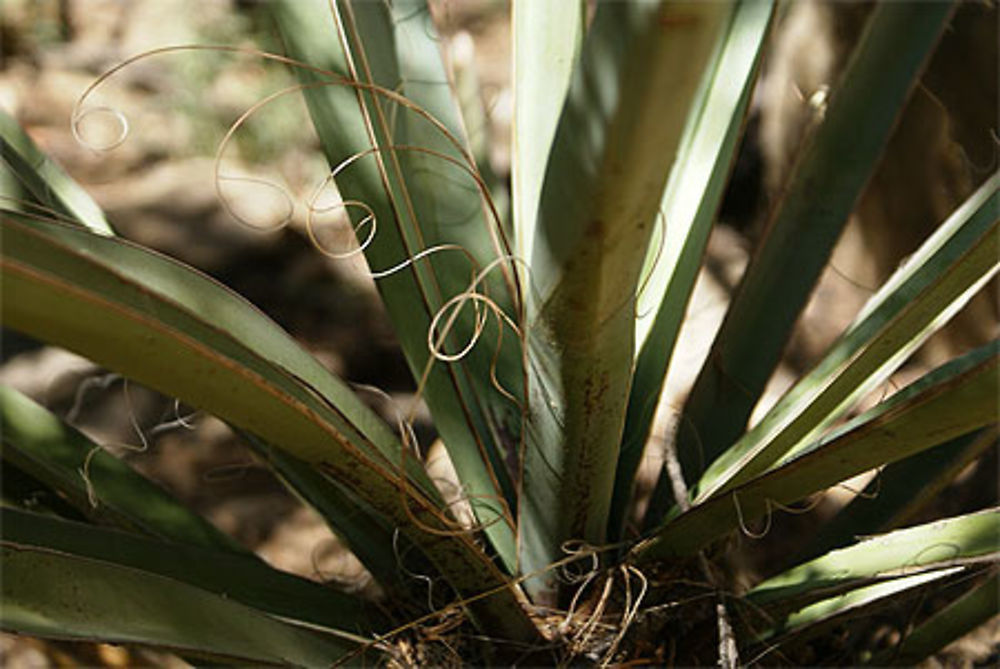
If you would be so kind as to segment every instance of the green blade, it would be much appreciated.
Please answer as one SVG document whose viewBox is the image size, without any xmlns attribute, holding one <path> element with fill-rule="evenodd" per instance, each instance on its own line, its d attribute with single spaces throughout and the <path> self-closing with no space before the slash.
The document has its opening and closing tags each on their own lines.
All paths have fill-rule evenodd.
<svg viewBox="0 0 1000 669">
<path fill-rule="evenodd" d="M 528 330 L 532 416 L 527 432 L 520 514 L 521 564 L 526 572 L 543 569 L 559 557 L 562 543 L 568 539 L 581 539 L 593 545 L 604 544 L 632 366 L 635 295 L 659 203 L 696 89 L 731 8 L 719 3 L 688 4 L 623 2 L 599 4 L 572 80 L 546 169 L 532 254 Z M 552 576 L 530 582 L 534 590 L 551 590 Z"/>
<path fill-rule="evenodd" d="M 394 539 L 393 527 L 337 481 L 307 463 L 248 434 L 242 433 L 250 446 L 267 461 L 290 490 L 319 513 L 335 533 L 390 595 L 396 594 L 402 602 L 408 589 L 402 578 L 401 556 L 407 553 L 404 537 Z M 424 573 L 421 568 L 409 568 L 413 573 Z M 401 542 L 405 543 L 403 547 L 393 547 Z"/>
<path fill-rule="evenodd" d="M 425 256 L 377 282 L 415 379 L 427 378 L 421 390 L 477 515 L 498 554 L 511 572 L 517 566 L 512 512 L 515 490 L 508 463 L 513 461 L 520 432 L 523 379 L 518 336 L 489 316 L 479 344 L 460 361 L 429 365 L 428 334 L 433 319 L 448 299 L 468 289 L 472 276 L 508 250 L 474 180 L 453 163 L 425 151 L 437 152 L 470 167 L 474 165 L 461 145 L 452 145 L 437 127 L 393 99 L 341 86 L 328 85 L 303 91 L 329 163 L 335 167 L 355 155 L 366 155 L 336 176 L 337 187 L 345 199 L 364 202 L 373 212 L 379 226 L 364 254 L 374 273 L 398 266 L 428 248 L 443 244 L 462 247 Z M 338 72 L 350 72 L 366 85 L 376 84 L 401 93 L 435 117 L 458 138 L 463 133 L 439 55 L 439 47 L 425 2 L 410 0 L 395 3 L 295 1 L 269 3 L 292 57 Z M 478 287 L 515 319 L 518 299 L 507 283 L 516 279 L 508 263 L 501 263 Z M 474 329 L 474 311 L 467 305 L 457 317 L 447 351 L 456 351 L 455 341 L 468 341 Z M 299 76 L 306 82 L 333 80 L 302 69 Z M 499 384 L 518 401 L 505 397 L 490 381 L 495 366 Z M 494 366 L 495 348 L 502 334 L 502 345 Z"/>
<path fill-rule="evenodd" d="M 319 636 L 276 620 L 243 605 L 187 584 L 145 571 L 35 548 L 5 546 L 0 549 L 0 565 L 5 576 L 0 584 L 4 605 L 0 610 L 0 628 L 6 631 L 48 638 L 144 644 L 217 660 L 264 665 L 327 666 L 356 649 L 363 639 L 347 640 Z"/>
<path fill-rule="evenodd" d="M 767 641 L 770 648 L 786 644 L 793 638 L 798 641 L 815 635 L 846 619 L 859 618 L 868 614 L 873 610 L 886 606 L 903 597 L 912 597 L 918 590 L 941 586 L 940 581 L 959 574 L 964 570 L 960 566 L 923 572 L 854 589 L 799 609 L 781 618 L 776 625 L 758 634 L 758 641 Z"/>
<path fill-rule="evenodd" d="M 264 387 L 275 386 L 327 420 L 346 443 L 359 449 L 359 455 L 388 465 L 402 458 L 399 446 L 388 427 L 355 396 L 348 386 L 325 370 L 275 324 L 235 294 L 188 267 L 119 239 L 103 238 L 69 226 L 7 215 L 3 218 L 4 266 L 11 284 L 4 283 L 4 312 L 9 324 L 84 348 L 93 348 L 98 357 L 119 358 L 142 370 L 157 370 L 175 384 L 192 374 L 200 383 L 185 385 L 185 391 L 199 396 L 199 405 L 214 401 L 230 405 L 230 411 L 242 410 L 242 421 L 251 423 L 254 432 L 276 433 L 278 416 L 256 416 L 247 410 L 256 406 L 244 394 L 260 393 Z M 88 314 L 88 308 L 108 311 L 111 318 L 135 321 L 134 328 L 155 330 L 122 351 L 117 343 L 127 341 Z M 330 437 L 317 440 L 316 436 L 293 443 L 287 436 L 280 441 L 300 457 L 313 463 L 328 455 Z M 172 342 L 168 348 L 190 348 L 209 362 L 199 366 L 178 354 L 175 360 L 151 347 L 151 338 Z M 20 285 L 61 307 L 47 312 L 18 289 Z M 224 367 L 209 373 L 203 366 L 207 363 Z M 434 491 L 429 481 L 422 482 L 426 492 Z M 410 476 L 419 476 L 417 467 L 410 466 Z M 69 316 L 69 308 L 80 312 Z"/>
<path fill-rule="evenodd" d="M 13 117 L 0 108 L 0 158 L 3 164 L 1 171 L 9 174 L 16 183 L 40 205 L 48 209 L 48 213 L 61 216 L 78 223 L 97 233 L 110 235 L 115 234 L 100 208 L 89 195 L 50 158 L 38 148 Z M 19 202 L 0 197 L 0 206 L 20 209 Z M 18 198 L 17 194 L 6 193 L 0 190 L 0 195 Z"/>
<path fill-rule="evenodd" d="M 347 637 L 388 630 L 386 622 L 371 604 L 332 589 L 274 569 L 253 557 L 175 543 L 161 542 L 136 535 L 0 507 L 0 530 L 4 546 L 17 549 L 46 551 L 114 564 L 169 578 L 236 601 L 274 616 L 332 630 L 341 630 Z"/>
<path fill-rule="evenodd" d="M 509 223 L 506 210 L 509 206 L 509 198 L 490 165 L 491 137 L 491 120 L 486 106 L 485 93 L 475 61 L 475 43 L 469 35 L 458 33 L 447 42 L 455 101 L 458 107 L 460 117 L 467 134 L 469 150 L 505 222 Z"/>
<path fill-rule="evenodd" d="M 513 115 L 511 131 L 511 191 L 516 249 L 518 255 L 527 261 L 531 256 L 537 222 L 538 208 L 547 163 L 560 114 L 563 108 L 574 65 L 578 57 L 585 28 L 584 2 L 539 2 L 531 0 L 514 0 L 512 4 L 513 94 Z M 524 273 L 525 285 L 530 285 L 531 275 Z"/>
<path fill-rule="evenodd" d="M 929 503 L 937 499 L 962 471 L 981 454 L 999 444 L 997 427 L 993 426 L 958 438 L 885 467 L 871 483 L 830 521 L 826 522 L 797 561 L 808 559 L 849 544 L 857 535 L 884 532 L 901 526 Z"/>
<path fill-rule="evenodd" d="M 738 6 L 693 107 L 678 155 L 660 205 L 665 223 L 663 247 L 659 259 L 645 283 L 638 300 L 636 333 L 637 357 L 617 470 L 610 522 L 615 524 L 611 535 L 620 537 L 631 496 L 634 476 L 649 437 L 652 423 L 678 333 L 700 266 L 705 247 L 732 163 L 755 79 L 762 47 L 773 13 L 774 3 L 766 0 L 747 2 Z"/>
<path fill-rule="evenodd" d="M 676 444 L 687 484 L 693 485 L 705 469 L 739 437 L 777 363 L 794 324 L 855 203 L 874 168 L 913 83 L 951 13 L 952 4 L 884 2 L 876 6 L 838 87 L 834 89 L 823 120 L 797 161 L 785 194 L 773 213 L 766 236 L 749 264 L 707 358 L 709 362 L 700 372 L 685 407 Z"/>
<path fill-rule="evenodd" d="M 995 570 L 992 576 L 918 626 L 895 647 L 887 649 L 873 658 L 869 664 L 876 666 L 894 665 L 907 666 L 916 666 L 931 655 L 975 629 L 1000 613 L 1000 575 Z"/>
<path fill-rule="evenodd" d="M 747 593 L 747 598 L 756 605 L 783 608 L 810 601 L 855 587 L 875 579 L 897 576 L 995 559 L 1000 552 L 1000 509 L 996 508 L 916 526 L 869 538 L 850 547 L 838 550 L 784 572 L 759 584 Z"/>
<path fill-rule="evenodd" d="M 1000 222 L 997 215 L 1000 204 L 1000 175 L 996 175 L 975 192 L 874 296 L 821 362 L 784 395 L 760 422 L 707 469 L 693 494 L 698 501 L 745 482 L 780 460 L 786 460 L 817 437 L 823 429 L 846 412 L 862 396 L 876 389 L 935 331 L 951 318 L 1000 268 Z"/>
<path fill-rule="evenodd" d="M 769 629 L 759 634 L 759 639 L 780 644 L 789 637 L 813 634 L 846 617 L 857 617 L 861 609 L 885 604 L 889 599 L 909 594 L 912 590 L 964 571 L 970 564 L 996 562 L 1000 555 L 1000 508 L 934 522 L 870 538 L 848 548 L 838 550 L 789 570 L 760 584 L 746 594 L 747 601 L 756 609 L 763 608 L 775 622 Z"/>
<path fill-rule="evenodd" d="M 78 228 L 8 216 L 3 218 L 2 313 L 6 324 L 47 341 L 62 345 L 193 406 L 200 407 L 310 463 L 337 478 L 420 547 L 458 592 L 470 596 L 495 587 L 496 594 L 473 604 L 480 622 L 492 621 L 501 628 L 527 635 L 535 630 L 503 575 L 467 534 L 455 532 L 443 512 L 443 502 L 415 458 L 407 457 L 387 426 L 365 406 L 342 381 L 327 372 L 271 321 L 221 286 L 185 266 L 120 240 L 97 236 Z M 450 533 L 445 539 L 424 528 Z"/>
<path fill-rule="evenodd" d="M 492 135 L 493 124 L 486 102 L 486 90 L 482 84 L 475 59 L 475 41 L 466 34 L 458 33 L 446 41 L 455 100 L 468 138 L 468 149 L 486 186 L 502 224 L 506 238 L 512 238 L 509 188 L 497 175 L 490 162 L 493 140 Z"/>
<path fill-rule="evenodd" d="M 749 482 L 696 505 L 686 512 L 673 516 L 652 537 L 635 548 L 632 552 L 639 561 L 695 554 L 712 540 L 770 513 L 778 505 L 787 505 L 859 474 L 899 460 L 994 422 L 996 418 L 996 398 L 1000 388 L 998 370 L 1000 342 L 995 342 L 935 370 L 885 402 L 855 419 L 791 461 L 761 475 Z"/>
<path fill-rule="evenodd" d="M 247 550 L 175 499 L 175 498 L 30 399 L 8 387 L 0 386 L 0 419 L 5 467 L 9 463 L 57 491 L 80 512 L 97 522 L 110 524 L 170 541 L 242 552 Z M 89 454 L 97 448 L 96 454 L 90 459 L 88 476 L 96 505 L 92 505 L 85 480 L 82 473 Z"/>
</svg>

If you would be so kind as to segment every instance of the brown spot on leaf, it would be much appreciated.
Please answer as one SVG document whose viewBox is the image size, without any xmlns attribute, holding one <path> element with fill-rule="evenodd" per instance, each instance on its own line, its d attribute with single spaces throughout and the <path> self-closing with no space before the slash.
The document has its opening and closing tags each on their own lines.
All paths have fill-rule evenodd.
<svg viewBox="0 0 1000 669">
<path fill-rule="evenodd" d="M 676 14 L 668 13 L 660 16 L 659 23 L 661 27 L 668 28 L 689 26 L 699 23 L 699 17 L 693 14 Z"/>
</svg>

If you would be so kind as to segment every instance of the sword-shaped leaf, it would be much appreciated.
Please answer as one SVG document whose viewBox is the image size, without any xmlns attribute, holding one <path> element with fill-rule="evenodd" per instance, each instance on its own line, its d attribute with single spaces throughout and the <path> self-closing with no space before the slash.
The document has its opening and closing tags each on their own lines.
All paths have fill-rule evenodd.
<svg viewBox="0 0 1000 669">
<path fill-rule="evenodd" d="M 358 158 L 336 174 L 336 185 L 344 199 L 365 203 L 378 226 L 364 252 L 374 274 L 399 267 L 376 281 L 410 367 L 487 536 L 510 571 L 517 567 L 513 521 L 515 488 L 511 474 L 520 432 L 523 378 L 518 334 L 488 313 L 479 344 L 458 361 L 429 363 L 428 336 L 434 319 L 450 299 L 470 289 L 473 277 L 510 252 L 478 182 L 466 170 L 475 167 L 460 138 L 464 135 L 439 52 L 440 45 L 426 3 L 420 0 L 389 3 L 286 0 L 269 4 L 283 34 L 290 55 L 360 82 L 358 89 L 343 85 L 344 77 L 321 76 L 310 70 L 298 71 L 303 81 L 312 85 L 303 91 L 329 163 L 336 167 Z M 474 287 L 517 321 L 519 299 L 510 260 L 502 260 Z M 480 302 L 474 299 L 459 311 L 444 349 L 453 354 L 474 336 Z M 371 229 L 364 225 L 358 234 L 366 239 Z M 421 255 L 427 249 L 443 246 L 448 249 Z M 362 210 L 352 206 L 347 212 L 353 216 Z M 494 386 L 493 372 L 504 392 Z M 367 209 L 354 218 L 359 224 Z M 451 321 L 449 313 L 438 325 Z"/>
<path fill-rule="evenodd" d="M 678 433 L 677 453 L 689 486 L 693 486 L 709 465 L 742 434 L 754 406 L 778 362 L 792 328 L 853 207 L 874 168 L 913 83 L 951 13 L 950 3 L 878 3 L 838 86 L 834 87 L 825 115 L 794 166 L 790 181 L 768 224 L 766 234 L 747 269 L 686 404 Z"/>
<path fill-rule="evenodd" d="M 957 210 L 884 285 L 817 366 L 793 386 L 755 427 L 710 465 L 694 492 L 696 502 L 745 482 L 815 440 L 822 430 L 848 410 L 857 400 L 883 383 L 930 335 L 946 323 L 1000 268 L 1000 222 L 997 215 L 1000 204 L 1000 174 L 990 179 Z"/>
<path fill-rule="evenodd" d="M 994 559 L 1000 554 L 1000 509 L 993 509 L 928 523 L 868 538 L 852 546 L 834 551 L 770 578 L 751 589 L 746 596 L 750 602 L 760 606 L 784 608 L 814 601 L 876 580 Z"/>
<path fill-rule="evenodd" d="M 922 623 L 905 637 L 896 647 L 890 648 L 872 658 L 868 664 L 879 666 L 893 665 L 902 666 L 916 666 L 931 655 L 975 629 L 1000 613 L 1000 575 L 996 571 L 990 577 Z"/>
<path fill-rule="evenodd" d="M 538 207 L 547 163 L 573 69 L 578 57 L 585 28 L 585 3 L 581 1 L 557 2 L 539 2 L 531 0 L 514 0 L 512 4 L 513 94 L 513 115 L 511 133 L 511 194 L 517 255 L 526 260 L 530 259 L 537 221 Z M 525 285 L 530 285 L 531 275 L 524 271 Z"/>
<path fill-rule="evenodd" d="M 944 365 L 815 444 L 796 458 L 743 484 L 693 506 L 686 512 L 674 514 L 654 535 L 633 550 L 634 557 L 641 561 L 694 554 L 714 539 L 770 513 L 780 505 L 788 505 L 854 476 L 902 459 L 994 422 L 996 418 L 996 398 L 1000 389 L 998 342 L 989 345 Z"/>
<path fill-rule="evenodd" d="M 831 520 L 823 524 L 819 533 L 797 561 L 809 559 L 849 544 L 859 535 L 867 535 L 885 532 L 905 525 L 909 519 L 936 499 L 968 465 L 990 448 L 994 448 L 1000 443 L 995 426 L 965 435 L 885 467 L 870 484 Z"/>
<path fill-rule="evenodd" d="M 367 635 L 388 629 L 387 623 L 373 605 L 330 588 L 272 568 L 250 555 L 241 555 L 196 546 L 160 541 L 122 532 L 2 507 L 0 511 L 0 539 L 6 548 L 46 551 L 114 564 L 177 580 L 257 609 L 270 615 L 351 635 Z"/>
<path fill-rule="evenodd" d="M 86 191 L 62 170 L 50 157 L 40 150 L 14 119 L 0 108 L 0 171 L 25 193 L 30 195 L 38 204 L 48 209 L 48 213 L 61 216 L 78 223 L 97 233 L 110 235 L 114 233 L 103 212 Z M 5 195 L 13 200 L 0 197 L 0 206 L 18 209 L 20 194 L 5 193 L 0 188 L 0 195 Z"/>
<path fill-rule="evenodd" d="M 916 595 L 919 590 L 942 585 L 940 581 L 961 573 L 961 566 L 927 571 L 850 590 L 841 594 L 804 607 L 783 617 L 773 626 L 758 633 L 758 640 L 773 648 L 809 638 L 847 619 L 857 618 L 870 614 L 873 610 L 884 607 L 900 599 Z"/>
<path fill-rule="evenodd" d="M 393 528 L 381 517 L 334 479 L 286 452 L 266 444 L 252 435 L 243 433 L 252 449 L 265 459 L 291 491 L 319 513 L 333 532 L 340 538 L 387 592 L 395 594 L 403 593 L 408 589 L 403 580 L 402 557 L 410 543 L 403 537 L 394 537 Z"/>
<path fill-rule="evenodd" d="M 526 430 L 524 476 L 519 513 L 521 563 L 525 571 L 541 570 L 557 559 L 565 539 L 580 539 L 594 545 L 604 544 L 633 361 L 636 292 L 643 263 L 656 222 L 657 210 L 700 81 L 732 8 L 720 3 L 615 2 L 599 4 L 574 72 L 545 172 L 532 251 L 528 313 L 529 401 L 532 411 Z M 552 578 L 529 581 L 532 591 L 551 590 Z"/>
<path fill-rule="evenodd" d="M 4 465 L 10 464 L 57 491 L 79 511 L 91 519 L 174 542 L 246 552 L 235 540 L 219 531 L 203 518 L 186 507 L 168 493 L 38 404 L 13 389 L 0 386 L 0 418 Z"/>
<path fill-rule="evenodd" d="M 38 338 L 64 346 L 191 405 L 201 407 L 334 476 L 419 546 L 456 591 L 467 596 L 495 588 L 496 594 L 473 603 L 478 622 L 504 628 L 517 638 L 531 638 L 535 631 L 503 575 L 466 533 L 457 532 L 446 516 L 441 499 L 416 459 L 406 455 L 388 427 L 338 378 L 330 374 L 270 320 L 234 294 L 188 267 L 120 240 L 98 236 L 78 228 L 29 219 L 8 213 L 2 220 L 2 312 L 5 323 Z"/>
<path fill-rule="evenodd" d="M 0 563 L 4 576 L 0 584 L 4 605 L 0 610 L 0 629 L 40 637 L 73 640 L 94 640 L 148 645 L 215 660 L 257 665 L 328 666 L 354 651 L 366 640 L 323 636 L 286 624 L 244 605 L 174 579 L 139 569 L 42 549 L 4 544 L 0 549 Z"/>
<path fill-rule="evenodd" d="M 636 331 L 637 357 L 617 470 L 610 522 L 619 525 L 615 535 L 620 533 L 631 496 L 633 481 L 643 450 L 649 438 L 652 424 L 675 343 L 730 170 L 752 90 L 762 47 L 775 5 L 769 0 L 755 0 L 738 5 L 692 109 L 678 155 L 660 205 L 664 223 L 662 250 L 639 295 Z"/>
</svg>

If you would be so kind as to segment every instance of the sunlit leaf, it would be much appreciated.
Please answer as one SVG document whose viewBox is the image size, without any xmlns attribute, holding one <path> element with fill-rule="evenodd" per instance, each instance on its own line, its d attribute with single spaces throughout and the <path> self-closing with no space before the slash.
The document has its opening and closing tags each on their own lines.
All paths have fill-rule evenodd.
<svg viewBox="0 0 1000 669">
<path fill-rule="evenodd" d="M 8 213 L 2 221 L 2 312 L 5 324 L 68 348 L 189 404 L 209 411 L 335 476 L 421 548 L 458 592 L 472 595 L 494 587 L 497 593 L 472 605 L 484 625 L 488 621 L 513 630 L 534 629 L 502 574 L 467 533 L 457 532 L 445 515 L 443 503 L 416 458 L 408 457 L 387 426 L 339 379 L 327 372 L 271 321 L 226 289 L 183 265 L 113 238 L 100 237 L 78 228 L 26 219 Z M 448 532 L 446 540 L 426 528 Z"/>
<path fill-rule="evenodd" d="M 693 555 L 711 541 L 737 528 L 744 527 L 762 517 L 770 518 L 781 505 L 788 505 L 854 476 L 902 459 L 966 433 L 970 430 L 992 424 L 996 419 L 996 398 L 1000 389 L 998 343 L 994 342 L 932 372 L 880 405 L 856 418 L 794 459 L 743 484 L 693 506 L 688 511 L 672 515 L 650 538 L 633 550 L 639 560 L 661 559 L 673 556 Z"/>
<path fill-rule="evenodd" d="M 743 3 L 736 9 L 727 32 L 699 90 L 660 207 L 662 229 L 654 238 L 651 251 L 657 260 L 648 277 L 644 278 L 637 304 L 636 344 L 638 351 L 617 469 L 611 523 L 622 524 L 631 497 L 632 485 L 641 455 L 650 435 L 652 423 L 676 340 L 734 157 L 774 6 L 766 0 Z"/>
<path fill-rule="evenodd" d="M 530 402 L 534 409 L 527 427 L 519 527 L 523 569 L 539 570 L 559 557 L 563 541 L 578 538 L 595 545 L 604 544 L 631 373 L 634 341 L 635 299 L 642 262 L 656 223 L 657 208 L 686 123 L 689 106 L 732 8 L 714 3 L 684 5 L 618 2 L 599 4 L 572 78 L 545 173 L 532 253 L 528 316 Z M 529 583 L 536 592 L 552 587 L 541 579 Z"/>
<path fill-rule="evenodd" d="M 50 157 L 40 150 L 15 120 L 4 109 L 0 109 L 0 172 L 15 185 L 51 215 L 61 216 L 72 222 L 78 223 L 99 234 L 113 234 L 113 230 L 101 210 L 88 193 L 67 175 Z M 33 210 L 22 201 L 19 193 L 6 193 L 0 188 L 0 207 Z"/>
<path fill-rule="evenodd" d="M 686 404 L 676 446 L 688 486 L 694 485 L 704 470 L 739 437 L 781 355 L 792 328 L 832 250 L 849 215 L 875 166 L 916 77 L 953 10 L 951 4 L 886 2 L 876 5 L 838 84 L 834 85 L 821 122 L 796 160 L 790 180 L 766 227 L 766 235 L 752 258 Z"/>
</svg>

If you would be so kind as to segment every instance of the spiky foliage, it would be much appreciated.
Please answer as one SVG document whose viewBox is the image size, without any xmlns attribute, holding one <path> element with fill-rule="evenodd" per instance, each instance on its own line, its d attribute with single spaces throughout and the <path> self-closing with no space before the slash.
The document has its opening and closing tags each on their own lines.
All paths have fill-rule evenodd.
<svg viewBox="0 0 1000 669">
<path fill-rule="evenodd" d="M 674 465 L 665 467 L 640 531 L 628 521 L 636 472 L 744 120 L 775 4 L 765 0 L 741 3 L 601 2 L 588 26 L 584 4 L 515 0 L 512 220 L 501 219 L 489 184 L 471 151 L 424 0 L 373 2 L 284 0 L 269 4 L 288 54 L 259 54 L 293 68 L 337 186 L 416 382 L 457 472 L 469 518 L 442 497 L 413 451 L 407 419 L 396 433 L 339 380 L 242 298 L 188 267 L 117 237 L 87 195 L 43 157 L 8 117 L 2 124 L 4 166 L 23 186 L 29 199 L 3 205 L 3 323 L 74 352 L 226 420 L 339 535 L 388 593 L 389 612 L 268 567 L 57 417 L 10 389 L 0 393 L 5 470 L 49 488 L 70 505 L 47 513 L 3 507 L 3 628 L 33 635 L 145 644 L 221 661 L 316 666 L 382 653 L 406 661 L 543 662 L 642 660 L 732 665 L 764 656 L 794 660 L 796 646 L 834 625 L 855 625 L 880 607 L 941 592 L 954 602 L 940 615 L 918 607 L 915 633 L 895 647 L 908 662 L 926 655 L 995 612 L 996 559 L 1000 554 L 997 508 L 904 529 L 913 496 L 884 495 L 868 514 L 847 513 L 796 566 L 745 588 L 726 570 L 726 536 L 756 536 L 773 515 L 859 474 L 904 468 L 921 489 L 942 485 L 931 471 L 951 472 L 996 442 L 998 359 L 996 342 L 940 367 L 847 422 L 842 420 L 998 272 L 1000 176 L 991 176 L 888 280 L 824 357 L 750 430 L 746 423 L 802 308 L 951 10 L 944 4 L 881 3 L 874 11 L 750 263 L 686 408 Z M 412 573 L 449 586 L 429 601 Z M 93 112 L 87 91 L 73 123 Z M 309 233 L 317 242 L 315 201 L 309 204 Z"/>
</svg>

